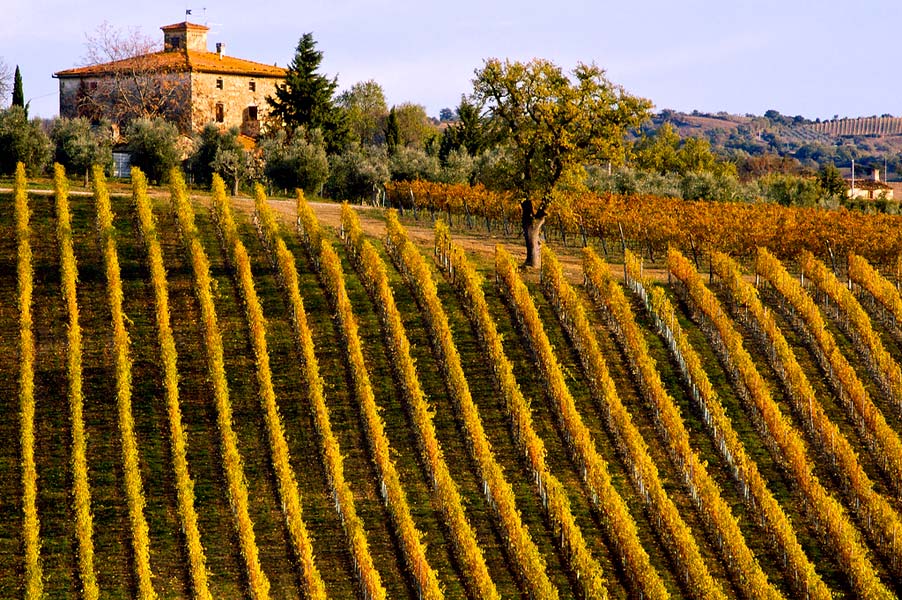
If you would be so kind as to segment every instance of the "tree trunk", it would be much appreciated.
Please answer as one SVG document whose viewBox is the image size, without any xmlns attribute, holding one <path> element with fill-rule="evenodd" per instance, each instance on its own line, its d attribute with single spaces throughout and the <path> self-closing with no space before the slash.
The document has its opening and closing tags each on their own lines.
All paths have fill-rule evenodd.
<svg viewBox="0 0 902 600">
<path fill-rule="evenodd" d="M 521 202 L 522 216 L 522 228 L 524 236 L 526 248 L 526 258 L 524 263 L 524 267 L 541 268 L 541 237 L 542 229 L 546 219 L 545 211 L 541 208 L 537 211 L 533 211 L 532 201 L 528 199 Z"/>
<path fill-rule="evenodd" d="M 236 175 L 233 179 L 233 183 L 232 196 L 237 196 L 239 192 L 239 177 Z"/>
</svg>

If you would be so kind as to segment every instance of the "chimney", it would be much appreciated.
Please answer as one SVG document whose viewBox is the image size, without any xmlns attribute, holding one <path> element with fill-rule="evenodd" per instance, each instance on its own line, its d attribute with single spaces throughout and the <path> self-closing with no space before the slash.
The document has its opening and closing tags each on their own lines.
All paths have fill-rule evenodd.
<svg viewBox="0 0 902 600">
<path fill-rule="evenodd" d="M 220 60 L 222 60 L 225 46 L 225 44 L 221 42 L 217 42 L 216 45 L 216 53 L 217 53 Z"/>
<path fill-rule="evenodd" d="M 880 170 L 876 167 L 873 172 L 874 181 L 876 182 L 880 182 Z"/>
<path fill-rule="evenodd" d="M 207 37 L 208 27 L 186 22 L 160 27 L 164 33 L 164 49 L 167 51 L 207 51 Z"/>
</svg>

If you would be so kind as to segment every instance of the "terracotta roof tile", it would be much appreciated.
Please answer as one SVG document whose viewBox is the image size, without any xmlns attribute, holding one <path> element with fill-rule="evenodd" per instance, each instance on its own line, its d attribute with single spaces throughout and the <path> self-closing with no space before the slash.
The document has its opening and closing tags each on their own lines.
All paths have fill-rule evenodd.
<svg viewBox="0 0 902 600">
<path fill-rule="evenodd" d="M 284 78 L 285 72 L 284 68 L 227 56 L 220 57 L 218 53 L 189 50 L 187 51 L 163 51 L 122 60 L 66 70 L 55 73 L 56 78 L 65 78 L 107 74 L 134 68 L 158 70 L 164 72 L 194 72 L 249 75 L 263 77 Z"/>
<path fill-rule="evenodd" d="M 882 181 L 876 181 L 872 179 L 860 179 L 856 178 L 854 183 L 855 185 L 855 189 L 870 190 L 889 190 L 893 188 Z M 852 185 L 852 181 L 849 179 L 845 179 L 846 187 L 851 189 Z"/>
</svg>

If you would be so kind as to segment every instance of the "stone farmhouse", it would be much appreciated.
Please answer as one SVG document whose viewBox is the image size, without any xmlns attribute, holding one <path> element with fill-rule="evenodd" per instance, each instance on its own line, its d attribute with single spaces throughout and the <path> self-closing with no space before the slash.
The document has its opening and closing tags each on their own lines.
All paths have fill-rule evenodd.
<svg viewBox="0 0 902 600">
<path fill-rule="evenodd" d="M 228 56 L 224 52 L 225 45 L 217 42 L 215 53 L 207 50 L 207 26 L 186 22 L 163 26 L 164 50 L 121 60 L 61 71 L 54 74 L 60 85 L 60 115 L 64 117 L 86 116 L 93 119 L 108 118 L 115 124 L 121 124 L 134 117 L 159 115 L 176 123 L 183 134 L 200 131 L 209 123 L 219 123 L 225 128 L 238 127 L 242 135 L 256 138 L 269 108 L 265 97 L 274 95 L 276 85 L 284 80 L 285 72 L 283 68 Z"/>
<path fill-rule="evenodd" d="M 894 191 L 891 186 L 881 181 L 879 170 L 875 168 L 872 179 L 846 179 L 846 197 L 853 200 L 894 200 Z"/>
</svg>

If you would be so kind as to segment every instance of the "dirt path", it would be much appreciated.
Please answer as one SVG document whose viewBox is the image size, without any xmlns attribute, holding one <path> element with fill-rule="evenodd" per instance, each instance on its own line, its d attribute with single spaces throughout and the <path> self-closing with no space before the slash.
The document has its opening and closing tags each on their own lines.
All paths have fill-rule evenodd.
<svg viewBox="0 0 902 600">
<path fill-rule="evenodd" d="M 453 232 L 455 242 L 471 255 L 477 255 L 477 263 L 488 264 L 493 260 L 495 246 L 500 243 L 518 262 L 525 258 L 525 250 L 519 236 L 504 236 L 479 230 L 472 232 L 456 229 Z M 573 282 L 581 282 L 583 278 L 579 248 L 552 243 L 553 247 L 568 278 Z M 381 238 L 385 231 L 383 209 L 371 206 L 355 205 L 364 231 L 370 237 Z M 341 204 L 330 202 L 309 202 L 312 208 L 322 223 L 336 230 L 340 227 Z M 412 241 L 424 249 L 433 246 L 434 233 L 432 227 L 424 222 L 411 222 L 405 219 L 405 226 Z M 295 200 L 272 199 L 268 201 L 279 217 L 286 223 L 293 223 L 297 217 Z M 232 199 L 234 208 L 249 214 L 253 211 L 253 198 L 239 196 Z M 664 281 L 667 275 L 665 269 L 647 268 L 644 273 L 653 280 Z M 205 206 L 209 205 L 209 193 L 193 193 L 192 198 Z M 149 194 L 154 197 L 169 195 L 165 188 L 149 189 Z M 622 276 L 622 264 L 610 263 L 611 271 L 616 276 Z M 92 191 L 72 190 L 70 196 L 92 196 Z M 46 189 L 29 190 L 29 194 L 52 195 L 53 191 Z M 0 193 L 11 192 L 11 188 L 0 188 Z"/>
<path fill-rule="evenodd" d="M 525 259 L 525 249 L 519 237 L 513 236 L 506 236 L 480 231 L 469 232 L 465 230 L 455 229 L 453 233 L 455 243 L 462 247 L 470 256 L 476 255 L 476 262 L 489 265 L 493 259 L 495 246 L 500 244 L 518 261 Z M 355 205 L 364 233 L 368 236 L 381 239 L 385 233 L 385 217 L 381 208 L 369 206 Z M 580 249 L 574 246 L 562 246 L 554 243 L 553 247 L 569 280 L 580 283 L 583 279 Z M 309 202 L 322 224 L 332 228 L 337 231 L 340 226 L 341 205 L 337 203 L 323 202 Z M 434 232 L 431 226 L 425 220 L 421 222 L 405 220 L 405 226 L 412 241 L 422 248 L 429 248 L 433 246 Z M 295 200 L 270 199 L 269 203 L 276 213 L 285 223 L 294 223 L 297 215 Z M 239 197 L 233 200 L 233 205 L 239 210 L 249 214 L 253 211 L 253 199 Z M 647 269 L 646 274 L 653 279 L 662 280 L 666 279 L 666 272 L 661 269 Z M 611 272 L 616 276 L 622 275 L 622 264 L 610 264 Z M 210 201 L 202 195 L 195 198 L 204 203 Z"/>
</svg>

